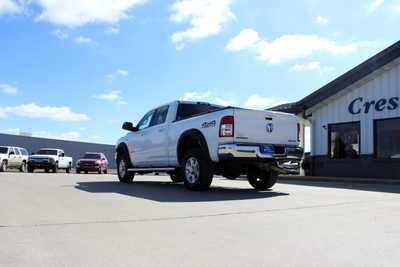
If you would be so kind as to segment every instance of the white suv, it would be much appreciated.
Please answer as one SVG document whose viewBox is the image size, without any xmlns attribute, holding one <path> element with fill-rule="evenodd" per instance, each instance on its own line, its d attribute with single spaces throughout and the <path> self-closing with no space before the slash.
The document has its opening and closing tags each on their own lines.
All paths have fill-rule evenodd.
<svg viewBox="0 0 400 267">
<path fill-rule="evenodd" d="M 16 147 L 0 146 L 0 172 L 5 172 L 9 169 L 7 168 L 12 168 L 19 169 L 21 173 L 22 172 L 26 172 L 27 168 L 27 161 L 28 163 L 29 154 L 27 150 L 23 148 Z"/>
</svg>

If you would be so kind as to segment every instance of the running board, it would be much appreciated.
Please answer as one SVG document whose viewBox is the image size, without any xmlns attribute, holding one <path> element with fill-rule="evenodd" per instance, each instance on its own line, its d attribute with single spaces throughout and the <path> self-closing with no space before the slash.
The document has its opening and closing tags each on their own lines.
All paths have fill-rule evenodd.
<svg viewBox="0 0 400 267">
<path fill-rule="evenodd" d="M 176 169 L 174 168 L 131 168 L 127 170 L 130 172 L 164 172 L 173 171 Z"/>
</svg>

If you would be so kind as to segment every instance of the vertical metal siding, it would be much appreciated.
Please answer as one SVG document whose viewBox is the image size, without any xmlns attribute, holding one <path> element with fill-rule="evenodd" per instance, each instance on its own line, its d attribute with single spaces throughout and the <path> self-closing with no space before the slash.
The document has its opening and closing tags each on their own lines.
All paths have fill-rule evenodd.
<svg viewBox="0 0 400 267">
<path fill-rule="evenodd" d="M 390 69 L 385 71 L 366 83 L 354 88 L 348 90 L 344 95 L 333 97 L 329 102 L 313 112 L 312 121 L 312 155 L 328 155 L 328 129 L 323 127 L 335 123 L 339 123 L 361 121 L 361 154 L 373 154 L 374 150 L 374 137 L 373 120 L 378 119 L 400 117 L 400 107 L 393 111 L 386 109 L 382 112 L 378 112 L 372 107 L 368 114 L 362 113 L 358 115 L 351 114 L 348 110 L 349 104 L 355 99 L 359 97 L 363 97 L 365 101 L 377 101 L 382 98 L 388 99 L 392 97 L 400 97 L 400 65 L 396 65 Z"/>
</svg>

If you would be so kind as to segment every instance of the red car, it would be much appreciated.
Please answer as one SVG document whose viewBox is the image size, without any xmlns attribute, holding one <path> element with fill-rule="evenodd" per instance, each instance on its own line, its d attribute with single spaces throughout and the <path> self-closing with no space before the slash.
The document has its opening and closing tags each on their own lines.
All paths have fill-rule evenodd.
<svg viewBox="0 0 400 267">
<path fill-rule="evenodd" d="M 91 172 L 98 172 L 98 174 L 103 174 L 101 173 L 107 174 L 108 166 L 108 161 L 104 154 L 102 153 L 96 153 L 88 152 L 79 160 L 77 161 L 76 166 L 76 173 L 79 174 L 82 172 L 86 173 Z"/>
</svg>

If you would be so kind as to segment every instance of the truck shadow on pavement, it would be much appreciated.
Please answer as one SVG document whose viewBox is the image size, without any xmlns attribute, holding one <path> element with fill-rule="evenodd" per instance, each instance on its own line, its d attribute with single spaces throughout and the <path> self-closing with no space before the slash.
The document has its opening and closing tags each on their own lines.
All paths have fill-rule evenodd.
<svg viewBox="0 0 400 267">
<path fill-rule="evenodd" d="M 367 183 L 355 183 L 345 182 L 311 181 L 306 181 L 284 180 L 279 180 L 278 183 L 283 184 L 292 185 L 296 185 L 312 187 L 331 188 L 364 191 L 378 192 L 387 193 L 400 193 L 400 184 L 385 184 L 373 183 L 375 184 Z"/>
<path fill-rule="evenodd" d="M 234 188 L 212 186 L 209 191 L 203 192 L 193 192 L 186 190 L 182 184 L 176 184 L 169 182 L 152 182 L 154 181 L 145 182 L 139 181 L 132 184 L 123 184 L 119 182 L 78 182 L 75 188 L 89 193 L 115 193 L 133 197 L 146 199 L 159 202 L 210 202 L 221 201 L 240 200 L 263 199 L 283 196 L 287 196 L 290 194 L 271 191 L 256 191 L 252 189 Z"/>
</svg>

